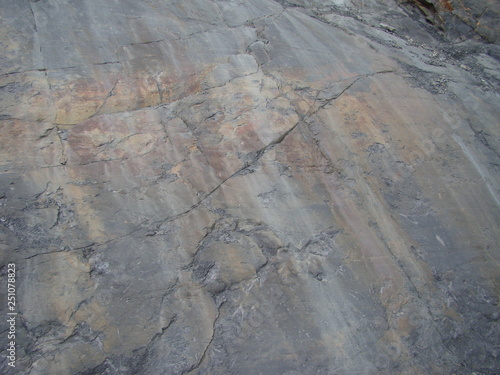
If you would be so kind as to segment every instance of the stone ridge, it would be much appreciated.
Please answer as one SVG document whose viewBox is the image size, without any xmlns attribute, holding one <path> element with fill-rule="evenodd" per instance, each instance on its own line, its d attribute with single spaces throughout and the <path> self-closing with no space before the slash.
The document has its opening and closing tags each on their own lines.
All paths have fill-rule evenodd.
<svg viewBox="0 0 500 375">
<path fill-rule="evenodd" d="M 11 263 L 16 265 L 16 368 L 7 356 L 0 357 L 0 373 L 31 375 L 193 375 L 197 374 L 326 375 L 499 374 L 499 330 L 500 136 L 498 9 L 495 1 L 457 0 L 376 1 L 372 0 L 180 0 L 39 0 L 17 1 L 0 0 L 0 129 L 0 276 L 6 289 Z M 9 347 L 7 319 L 0 319 L 0 343 L 3 352 Z M 8 303 L 2 298 L 0 316 L 7 317 Z"/>
</svg>

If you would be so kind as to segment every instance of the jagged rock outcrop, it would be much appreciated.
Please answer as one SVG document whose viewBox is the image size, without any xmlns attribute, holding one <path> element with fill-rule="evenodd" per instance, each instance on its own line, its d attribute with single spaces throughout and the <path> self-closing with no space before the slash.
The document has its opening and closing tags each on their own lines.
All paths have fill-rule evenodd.
<svg viewBox="0 0 500 375">
<path fill-rule="evenodd" d="M 0 1 L 0 118 L 0 230 L 2 293 L 7 290 L 8 264 L 16 264 L 16 368 L 3 356 L 0 362 L 1 373 L 38 375 L 157 374 L 499 374 L 498 360 L 500 191 L 499 88 L 498 6 L 496 1 L 255 0 L 242 2 L 217 0 L 70 0 Z M 2 297 L 1 350 L 8 348 L 7 299 Z"/>
</svg>

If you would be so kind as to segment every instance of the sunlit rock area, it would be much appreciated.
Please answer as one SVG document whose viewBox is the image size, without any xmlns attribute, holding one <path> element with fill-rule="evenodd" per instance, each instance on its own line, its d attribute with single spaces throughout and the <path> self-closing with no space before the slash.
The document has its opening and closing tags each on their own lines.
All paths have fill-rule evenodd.
<svg viewBox="0 0 500 375">
<path fill-rule="evenodd" d="M 500 374 L 499 246 L 500 240 L 500 4 L 493 0 L 0 0 L 0 335 L 2 375 L 489 375 Z"/>
</svg>

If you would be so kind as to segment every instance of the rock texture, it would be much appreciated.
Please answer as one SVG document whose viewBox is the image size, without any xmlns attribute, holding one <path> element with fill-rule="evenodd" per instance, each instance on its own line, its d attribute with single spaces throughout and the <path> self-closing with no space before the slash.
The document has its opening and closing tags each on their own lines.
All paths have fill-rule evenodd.
<svg viewBox="0 0 500 375">
<path fill-rule="evenodd" d="M 499 330 L 500 138 L 498 1 L 463 0 L 366 1 L 348 0 L 233 1 L 215 0 L 0 0 L 0 235 L 2 280 L 6 280 L 8 262 L 17 264 L 17 367 L 10 367 L 4 355 L 0 360 L 1 373 L 38 375 L 279 374 L 294 375 L 367 374 L 499 374 Z M 1 350 L 7 349 L 6 281 L 2 281 Z"/>
</svg>

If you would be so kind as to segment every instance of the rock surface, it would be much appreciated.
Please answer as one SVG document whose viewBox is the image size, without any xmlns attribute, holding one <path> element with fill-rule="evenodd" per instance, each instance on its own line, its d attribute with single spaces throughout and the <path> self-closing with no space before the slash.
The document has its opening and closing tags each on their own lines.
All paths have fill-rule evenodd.
<svg viewBox="0 0 500 375">
<path fill-rule="evenodd" d="M 17 367 L 11 368 L 5 355 L 0 360 L 1 373 L 39 375 L 144 374 L 301 374 L 500 374 L 499 343 L 500 126 L 498 1 L 422 0 L 405 2 L 365 0 L 285 0 L 281 1 L 165 0 L 0 0 L 0 232 L 2 288 L 0 345 L 7 349 L 7 263 L 17 264 Z"/>
</svg>

